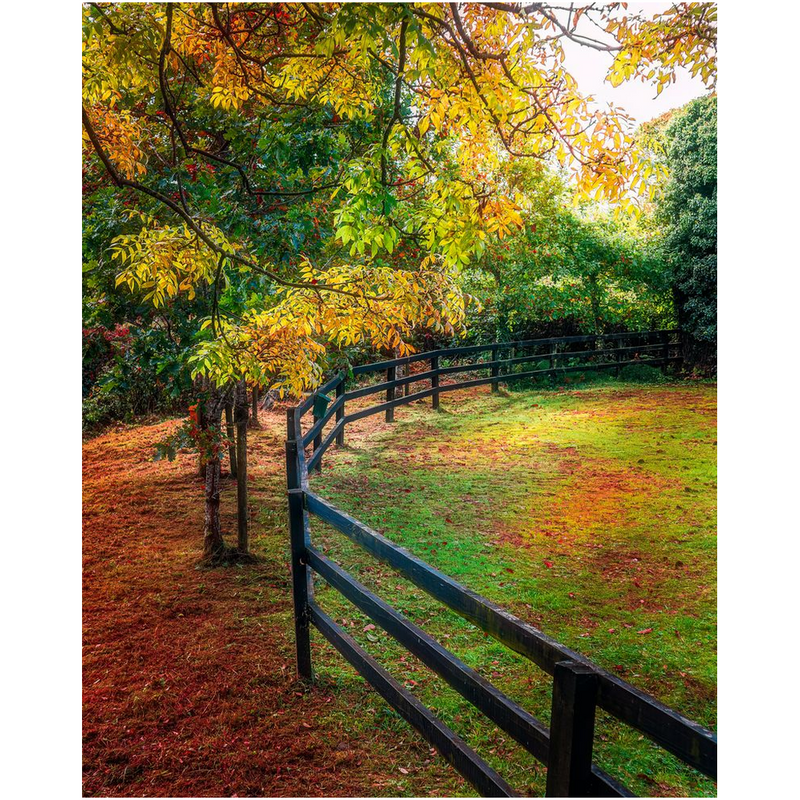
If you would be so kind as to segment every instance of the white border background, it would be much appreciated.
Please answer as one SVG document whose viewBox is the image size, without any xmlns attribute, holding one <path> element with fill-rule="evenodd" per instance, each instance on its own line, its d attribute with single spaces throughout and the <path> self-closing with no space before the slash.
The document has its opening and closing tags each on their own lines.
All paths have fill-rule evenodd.
<svg viewBox="0 0 800 800">
<path fill-rule="evenodd" d="M 720 798 L 789 797 L 798 759 L 793 718 L 797 713 L 793 652 L 797 640 L 798 534 L 798 370 L 794 367 L 800 295 L 798 281 L 798 158 L 800 14 L 791 2 L 720 2 L 719 352 L 720 774 Z M 79 3 L 61 0 L 5 6 L 0 99 L 3 109 L 2 360 L 4 448 L 3 513 L 4 554 L 3 723 L 6 745 L 4 792 L 6 797 L 79 797 L 81 793 L 81 634 L 80 229 Z"/>
</svg>

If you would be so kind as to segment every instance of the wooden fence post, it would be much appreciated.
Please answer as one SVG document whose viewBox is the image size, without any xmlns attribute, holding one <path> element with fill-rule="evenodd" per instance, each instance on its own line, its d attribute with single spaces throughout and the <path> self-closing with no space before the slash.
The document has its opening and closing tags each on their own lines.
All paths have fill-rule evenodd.
<svg viewBox="0 0 800 800">
<path fill-rule="evenodd" d="M 556 356 L 558 352 L 558 344 L 554 342 L 551 346 L 551 351 L 549 357 L 550 371 L 553 371 L 555 368 L 555 364 Z"/>
<path fill-rule="evenodd" d="M 615 377 L 619 377 L 621 370 L 619 363 L 624 360 L 624 355 L 622 351 L 623 344 L 625 340 L 622 337 L 616 340 L 615 354 L 615 358 L 618 365 L 615 368 Z"/>
<path fill-rule="evenodd" d="M 306 515 L 303 506 L 303 479 L 298 448 L 303 445 L 296 439 L 295 409 L 291 408 L 287 410 L 287 425 L 286 458 L 292 583 L 296 644 L 296 658 L 298 675 L 302 680 L 311 681 L 313 677 L 311 659 L 309 621 L 310 573 L 306 561 L 307 528 Z"/>
<path fill-rule="evenodd" d="M 313 452 L 316 452 L 322 443 L 322 429 L 314 438 L 313 441 Z M 322 457 L 320 457 L 314 466 L 314 470 L 317 472 L 321 472 Z M 317 416 L 316 409 L 313 413 L 313 419 L 315 424 L 321 417 Z"/>
<path fill-rule="evenodd" d="M 662 373 L 666 374 L 668 365 L 669 351 L 669 332 L 662 332 L 660 335 L 663 347 L 662 352 L 663 363 L 662 364 Z"/>
<path fill-rule="evenodd" d="M 440 396 L 438 391 L 434 391 L 432 397 L 432 406 L 433 410 L 438 410 L 440 406 Z M 439 360 L 438 356 L 431 357 L 431 371 L 437 371 L 439 368 Z M 439 385 L 439 374 L 434 374 L 431 379 L 431 385 L 433 389 L 438 389 Z"/>
<path fill-rule="evenodd" d="M 492 361 L 497 361 L 499 357 L 499 347 L 493 347 L 491 351 L 491 357 Z M 491 368 L 491 374 L 493 378 L 499 377 L 500 371 L 499 365 L 496 365 Z M 493 381 L 491 384 L 491 390 L 494 394 L 499 391 L 499 381 Z"/>
<path fill-rule="evenodd" d="M 387 382 L 392 382 L 396 380 L 396 367 L 392 366 L 387 369 Z M 388 423 L 394 421 L 394 407 L 387 409 L 385 413 L 385 421 Z M 395 386 L 390 386 L 386 391 L 386 401 L 389 402 L 394 399 Z"/>
<path fill-rule="evenodd" d="M 345 394 L 346 385 L 344 375 L 336 388 L 336 396 L 337 400 Z M 343 399 L 341 405 L 336 412 L 336 424 L 339 424 L 345 415 L 345 402 Z M 336 444 L 338 448 L 344 446 L 344 425 L 343 425 L 336 437 Z"/>
<path fill-rule="evenodd" d="M 591 666 L 572 661 L 564 661 L 555 663 L 546 792 L 546 797 L 592 797 L 591 778 L 594 725 L 598 678 Z"/>
</svg>

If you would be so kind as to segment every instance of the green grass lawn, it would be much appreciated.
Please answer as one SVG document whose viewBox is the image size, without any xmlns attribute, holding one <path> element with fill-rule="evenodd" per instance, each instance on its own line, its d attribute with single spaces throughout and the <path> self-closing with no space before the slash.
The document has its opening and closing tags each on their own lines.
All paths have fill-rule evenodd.
<svg viewBox="0 0 800 800">
<path fill-rule="evenodd" d="M 394 425 L 369 423 L 348 431 L 348 447 L 327 454 L 322 475 L 312 478 L 312 489 L 438 568 L 685 715 L 709 727 L 715 727 L 716 609 L 716 387 L 709 385 L 638 385 L 611 382 L 577 391 L 523 391 L 490 395 L 488 390 L 443 395 L 441 413 L 422 403 L 398 409 Z M 494 641 L 312 517 L 312 540 L 356 577 L 540 719 L 549 724 L 551 677 Z M 317 598 L 325 610 L 522 793 L 543 795 L 545 770 L 519 746 L 317 577 Z M 600 766 L 642 795 L 715 795 L 715 786 L 647 740 L 600 712 L 596 729 L 595 757 Z M 362 704 L 337 723 L 367 737 L 375 727 L 401 732 L 408 726 L 374 693 L 364 689 Z M 355 691 L 362 679 L 315 633 L 315 665 L 319 681 Z M 433 754 L 421 747 L 419 764 L 409 766 L 379 790 L 388 795 L 409 793 L 405 775 L 428 766 Z M 454 773 L 450 794 L 470 795 L 474 791 Z"/>
</svg>

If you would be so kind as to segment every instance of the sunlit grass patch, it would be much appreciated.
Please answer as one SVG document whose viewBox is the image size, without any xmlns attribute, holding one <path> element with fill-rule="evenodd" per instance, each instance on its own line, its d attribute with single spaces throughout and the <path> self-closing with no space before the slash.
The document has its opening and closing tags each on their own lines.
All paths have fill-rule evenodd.
<svg viewBox="0 0 800 800">
<path fill-rule="evenodd" d="M 565 392 L 529 392 L 451 396 L 441 414 L 419 405 L 398 413 L 398 422 L 366 437 L 354 436 L 352 446 L 329 457 L 322 476 L 313 478 L 311 487 L 423 559 L 693 719 L 713 728 L 715 720 L 715 540 L 716 468 L 715 387 L 707 385 L 634 386 L 616 384 Z M 314 519 L 312 537 L 355 576 L 545 722 L 549 714 L 550 679 L 535 666 L 491 640 Z M 324 607 L 522 792 L 542 793 L 544 772 L 527 754 L 320 580 L 318 594 Z M 714 794 L 714 787 L 632 730 L 599 716 L 596 760 L 641 794 Z M 329 680 L 360 681 L 327 645 L 317 645 L 320 674 Z M 364 727 L 385 706 L 376 699 L 373 710 L 351 724 Z"/>
</svg>

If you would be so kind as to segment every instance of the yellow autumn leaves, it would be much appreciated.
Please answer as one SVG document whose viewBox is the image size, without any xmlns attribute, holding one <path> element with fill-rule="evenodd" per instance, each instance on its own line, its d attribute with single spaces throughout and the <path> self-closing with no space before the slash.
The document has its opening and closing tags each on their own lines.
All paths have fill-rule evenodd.
<svg viewBox="0 0 800 800">
<path fill-rule="evenodd" d="M 343 348 L 359 344 L 404 355 L 413 351 L 407 340 L 416 327 L 425 327 L 431 331 L 453 335 L 463 328 L 466 302 L 476 302 L 462 293 L 457 282 L 457 273 L 440 259 L 425 258 L 417 270 L 402 270 L 366 264 L 344 264 L 318 270 L 305 258 L 300 265 L 300 277 L 315 290 L 284 287 L 278 293 L 275 304 L 268 308 L 250 310 L 237 322 L 224 318 L 212 324 L 221 326 L 214 338 L 200 345 L 192 359 L 194 374 L 204 374 L 221 384 L 244 377 L 254 384 L 276 387 L 281 394 L 298 395 L 317 384 L 322 376 L 321 362 L 328 344 Z M 212 327 L 209 319 L 204 326 Z"/>
<path fill-rule="evenodd" d="M 214 253 L 187 225 L 171 226 L 159 226 L 156 220 L 143 214 L 134 213 L 131 217 L 136 217 L 143 225 L 138 233 L 121 235 L 114 238 L 111 245 L 111 259 L 121 267 L 116 279 L 116 287 L 125 284 L 130 291 L 142 291 L 144 300 L 150 301 L 157 308 L 165 305 L 168 300 L 185 291 L 190 300 L 195 297 L 196 287 L 201 283 L 210 284 L 219 276 L 220 256 Z M 204 234 L 222 246 L 226 241 L 223 234 L 207 224 L 202 229 Z"/>
<path fill-rule="evenodd" d="M 488 236 L 505 237 L 521 225 L 528 201 L 514 189 L 510 177 L 512 159 L 531 159 L 571 171 L 579 193 L 623 205 L 652 189 L 661 168 L 636 149 L 628 118 L 616 109 L 600 111 L 591 107 L 565 69 L 559 24 L 547 7 L 498 4 L 205 4 L 86 4 L 84 8 L 83 99 L 101 149 L 118 173 L 151 193 L 160 185 L 162 215 L 140 219 L 141 229 L 114 238 L 111 257 L 119 266 L 117 282 L 161 308 L 182 293 L 192 299 L 200 286 L 226 282 L 230 266 L 269 275 L 266 308 L 250 309 L 240 320 L 214 318 L 212 339 L 201 346 L 192 364 L 221 382 L 243 371 L 256 383 L 272 382 L 295 394 L 317 381 L 325 346 L 347 347 L 360 343 L 406 353 L 411 334 L 420 327 L 451 334 L 463 325 L 465 298 L 458 288 L 458 271 L 483 252 Z M 257 184 L 261 167 L 253 142 L 286 136 L 305 122 L 305 110 L 330 119 L 318 128 L 331 140 L 341 137 L 333 164 L 319 166 L 333 191 L 324 196 L 335 228 L 329 253 L 341 249 L 336 263 L 317 270 L 306 260 L 279 275 L 251 254 L 259 252 L 257 216 L 227 180 L 224 200 L 204 181 L 205 207 L 195 206 L 176 185 L 182 162 L 202 161 L 241 183 L 230 158 Z M 614 83 L 636 77 L 653 81 L 660 92 L 680 65 L 712 82 L 716 60 L 710 55 L 717 17 L 709 4 L 680 3 L 650 20 L 628 13 L 617 4 L 568 11 L 571 25 L 588 14 L 619 46 L 608 78 Z M 240 210 L 235 236 L 220 222 L 229 204 Z M 198 146 L 212 129 L 217 150 L 209 157 Z M 87 158 L 95 145 L 86 137 Z"/>
</svg>

